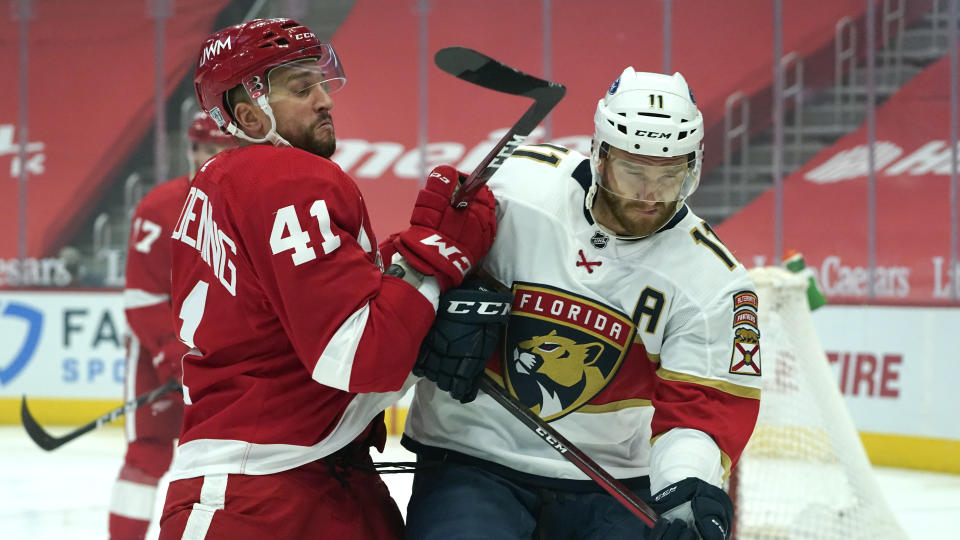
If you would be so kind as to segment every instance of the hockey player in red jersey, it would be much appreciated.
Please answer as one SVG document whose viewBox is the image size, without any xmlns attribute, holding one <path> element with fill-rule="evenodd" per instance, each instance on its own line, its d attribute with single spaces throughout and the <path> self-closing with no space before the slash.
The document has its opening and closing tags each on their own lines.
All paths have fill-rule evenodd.
<svg viewBox="0 0 960 540">
<path fill-rule="evenodd" d="M 224 152 L 207 162 L 196 175 L 172 236 L 174 318 L 180 339 L 192 349 L 183 358 L 184 421 L 161 522 L 161 538 L 322 538 L 387 539 L 403 537 L 402 515 L 373 466 L 368 448 L 384 444 L 383 410 L 417 380 L 410 374 L 421 342 L 432 324 L 441 292 L 458 285 L 491 245 L 496 227 L 493 196 L 486 188 L 463 210 L 448 204 L 461 176 L 451 167 L 436 167 L 416 199 L 409 227 L 378 248 L 363 198 L 355 182 L 329 159 L 335 148 L 331 94 L 345 85 L 343 70 L 332 46 L 292 19 L 270 19 L 239 24 L 210 35 L 202 45 L 195 73 L 195 86 L 202 108 L 240 143 L 240 148 Z"/>
<path fill-rule="evenodd" d="M 197 113 L 187 130 L 190 173 L 158 185 L 139 202 L 133 216 L 127 257 L 124 299 L 127 323 L 130 330 L 125 386 L 125 400 L 158 387 L 171 378 L 180 381 L 180 358 L 189 349 L 176 338 L 173 326 L 170 293 L 170 236 L 188 192 L 190 179 L 203 163 L 221 150 L 236 146 L 232 137 L 220 132 L 215 122 L 203 113 Z M 114 485 L 110 506 L 109 532 L 112 539 L 143 539 L 153 514 L 158 481 L 169 468 L 173 456 L 174 442 L 180 432 L 183 408 L 181 395 L 177 393 L 164 397 L 125 416 L 125 425 L 128 444 L 124 464 Z"/>
<path fill-rule="evenodd" d="M 486 365 L 486 373 L 619 480 L 649 502 L 663 517 L 652 530 L 486 394 L 465 405 L 429 384 L 418 384 L 402 442 L 419 456 L 407 517 L 407 537 L 415 540 L 456 538 L 685 539 L 725 540 L 729 538 L 734 508 L 721 486 L 753 431 L 759 408 L 761 365 L 756 293 L 745 269 L 685 203 L 699 183 L 704 122 L 683 76 L 636 72 L 627 67 L 597 104 L 591 157 L 552 144 L 519 147 L 488 182 L 498 203 L 498 237 L 480 267 L 489 279 L 512 291 L 512 309 L 500 352 Z M 447 342 L 471 343 L 468 329 L 439 317 L 417 365 L 427 379 L 443 380 L 442 367 Z M 474 344 L 483 345 L 489 326 L 480 324 Z M 471 393 L 460 379 L 461 393 Z"/>
</svg>

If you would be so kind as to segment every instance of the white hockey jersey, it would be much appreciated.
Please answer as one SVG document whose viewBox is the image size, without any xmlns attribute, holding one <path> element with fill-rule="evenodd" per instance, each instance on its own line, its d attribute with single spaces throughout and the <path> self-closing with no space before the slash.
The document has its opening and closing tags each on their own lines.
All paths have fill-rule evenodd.
<svg viewBox="0 0 960 540">
<path fill-rule="evenodd" d="M 591 183 L 589 160 L 581 154 L 554 145 L 521 146 L 488 183 L 498 200 L 498 234 L 482 270 L 514 291 L 513 309 L 501 350 L 486 369 L 514 395 L 614 476 L 626 479 L 650 474 L 651 440 L 676 428 L 689 428 L 709 435 L 719 448 L 724 472 L 737 460 L 753 429 L 759 408 L 761 363 L 756 293 L 745 268 L 726 249 L 707 224 L 685 206 L 657 233 L 638 241 L 612 238 L 595 225 L 583 202 Z M 419 383 L 405 427 L 406 445 L 415 450 L 442 449 L 492 462 L 526 474 L 555 479 L 587 479 L 585 475 L 485 394 L 464 406 L 428 381 Z"/>
</svg>

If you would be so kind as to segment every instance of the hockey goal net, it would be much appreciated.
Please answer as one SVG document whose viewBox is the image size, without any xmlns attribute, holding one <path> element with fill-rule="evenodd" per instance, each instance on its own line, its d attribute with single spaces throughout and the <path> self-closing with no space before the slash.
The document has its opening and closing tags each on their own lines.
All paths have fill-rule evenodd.
<svg viewBox="0 0 960 540">
<path fill-rule="evenodd" d="M 877 540 L 906 538 L 881 493 L 855 427 L 847 410 L 816 333 L 806 297 L 807 279 L 780 268 L 768 267 L 750 270 L 750 274 L 757 286 L 761 335 L 763 382 L 760 412 L 756 428 L 730 479 L 730 491 L 736 507 L 735 539 L 864 539 Z"/>
</svg>

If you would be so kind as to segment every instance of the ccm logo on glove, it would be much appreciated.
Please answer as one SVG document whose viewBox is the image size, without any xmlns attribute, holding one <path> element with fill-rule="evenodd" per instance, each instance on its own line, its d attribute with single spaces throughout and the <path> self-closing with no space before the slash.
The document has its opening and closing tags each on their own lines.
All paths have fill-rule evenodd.
<svg viewBox="0 0 960 540">
<path fill-rule="evenodd" d="M 410 220 L 411 227 L 398 234 L 394 240 L 394 247 L 414 269 L 424 274 L 435 276 L 442 291 L 447 291 L 461 284 L 465 276 L 477 262 L 483 258 L 490 248 L 496 233 L 496 202 L 491 191 L 485 186 L 478 191 L 472 202 L 464 208 L 455 208 L 449 205 L 461 173 L 449 166 L 439 166 L 431 172 L 424 187 L 418 194 Z"/>
<path fill-rule="evenodd" d="M 472 266 L 470 260 L 455 246 L 449 246 L 444 242 L 442 237 L 438 234 L 434 234 L 420 241 L 421 244 L 436 247 L 441 255 L 448 260 L 460 271 L 461 276 L 465 276 Z"/>
<path fill-rule="evenodd" d="M 673 485 L 663 490 L 655 496 L 655 502 L 661 502 L 662 499 L 673 494 L 677 490 L 677 486 Z"/>
<path fill-rule="evenodd" d="M 450 300 L 446 307 L 446 312 L 451 314 L 464 315 L 473 313 L 479 315 L 508 315 L 511 309 L 511 302 L 475 301 L 464 301 Z"/>
</svg>

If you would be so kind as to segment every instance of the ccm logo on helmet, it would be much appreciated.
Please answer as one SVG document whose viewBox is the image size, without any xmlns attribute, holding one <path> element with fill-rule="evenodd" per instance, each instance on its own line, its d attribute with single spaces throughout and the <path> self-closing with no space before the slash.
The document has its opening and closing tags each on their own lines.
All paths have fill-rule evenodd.
<svg viewBox="0 0 960 540">
<path fill-rule="evenodd" d="M 199 65 L 204 65 L 206 61 L 220 54 L 224 49 L 229 50 L 232 48 L 231 43 L 231 37 L 228 36 L 225 40 L 215 40 L 207 44 L 203 49 L 201 59 Z"/>
<path fill-rule="evenodd" d="M 307 33 L 294 34 L 294 39 L 297 40 L 306 39 L 311 38 L 316 39 L 315 33 L 311 33 L 309 32 Z"/>
<path fill-rule="evenodd" d="M 658 139 L 668 139 L 672 136 L 670 133 L 666 133 L 651 131 L 637 130 L 635 134 L 637 136 Z"/>
</svg>

